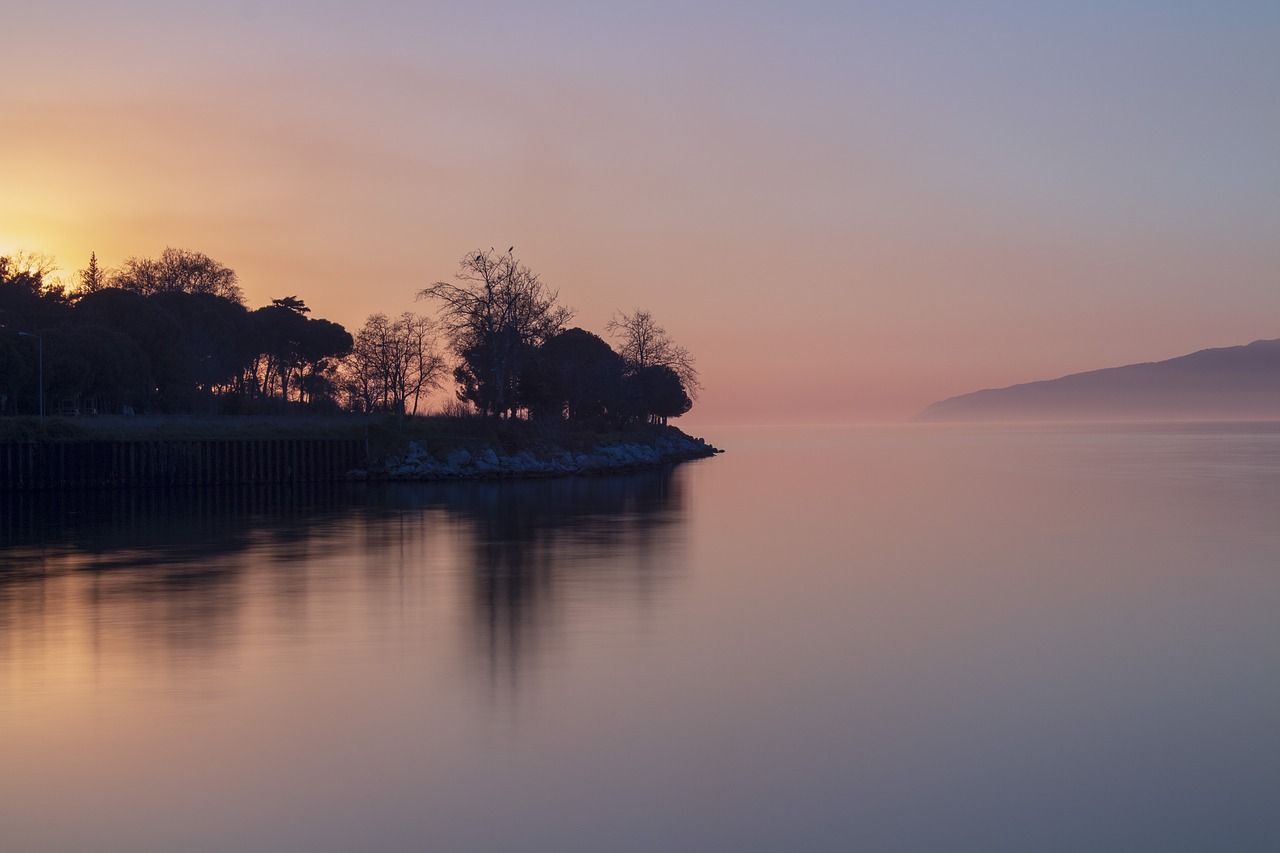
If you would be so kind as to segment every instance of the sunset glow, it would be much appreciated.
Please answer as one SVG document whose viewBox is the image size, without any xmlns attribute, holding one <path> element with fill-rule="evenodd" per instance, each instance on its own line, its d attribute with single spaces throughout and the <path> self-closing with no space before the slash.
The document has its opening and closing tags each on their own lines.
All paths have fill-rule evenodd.
<svg viewBox="0 0 1280 853">
<path fill-rule="evenodd" d="M 175 246 L 201 251 L 237 270 L 251 307 L 297 293 L 320 315 L 356 328 L 369 313 L 425 309 L 413 294 L 452 273 L 466 250 L 508 244 L 579 312 L 574 323 L 600 333 L 615 309 L 647 308 L 695 355 L 707 390 L 687 419 L 693 423 L 902 419 L 951 394 L 1280 336 L 1280 110 L 1280 9 L 1274 4 L 1086 3 L 1005 7 L 937 3 L 647 4 L 368 4 L 135 2 L 118 4 L 16 0 L 0 16 L 9 37 L 0 65 L 0 254 L 23 249 L 54 255 L 67 278 L 95 253 L 106 267 Z"/>
</svg>

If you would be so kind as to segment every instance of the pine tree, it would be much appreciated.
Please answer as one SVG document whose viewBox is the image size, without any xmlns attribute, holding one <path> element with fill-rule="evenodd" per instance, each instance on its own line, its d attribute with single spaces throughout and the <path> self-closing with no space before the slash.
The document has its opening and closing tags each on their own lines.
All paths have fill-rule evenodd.
<svg viewBox="0 0 1280 853">
<path fill-rule="evenodd" d="M 81 293 L 93 293 L 108 286 L 107 280 L 108 275 L 99 265 L 96 258 L 96 252 L 92 252 L 88 267 L 83 270 L 79 271 L 80 289 Z"/>
</svg>

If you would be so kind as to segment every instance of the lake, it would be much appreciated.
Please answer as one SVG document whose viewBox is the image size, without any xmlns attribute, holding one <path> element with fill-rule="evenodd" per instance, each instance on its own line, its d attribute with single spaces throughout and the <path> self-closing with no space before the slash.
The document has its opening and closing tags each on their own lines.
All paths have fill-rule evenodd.
<svg viewBox="0 0 1280 853">
<path fill-rule="evenodd" d="M 1280 851 L 1280 424 L 698 429 L 727 454 L 664 471 L 623 477 L 498 483 L 2 497 L 0 539 L 0 847 L 6 851 L 451 850 Z"/>
</svg>

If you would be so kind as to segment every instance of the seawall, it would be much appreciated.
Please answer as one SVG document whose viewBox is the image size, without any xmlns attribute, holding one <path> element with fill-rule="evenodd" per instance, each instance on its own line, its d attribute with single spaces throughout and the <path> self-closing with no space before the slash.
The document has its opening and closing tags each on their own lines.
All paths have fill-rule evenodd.
<svg viewBox="0 0 1280 853">
<path fill-rule="evenodd" d="M 332 482 L 344 479 L 348 471 L 365 466 L 365 442 L 359 439 L 301 438 L 236 438 L 212 439 L 93 440 L 0 443 L 0 491 L 32 491 L 87 488 L 201 486 Z"/>
</svg>

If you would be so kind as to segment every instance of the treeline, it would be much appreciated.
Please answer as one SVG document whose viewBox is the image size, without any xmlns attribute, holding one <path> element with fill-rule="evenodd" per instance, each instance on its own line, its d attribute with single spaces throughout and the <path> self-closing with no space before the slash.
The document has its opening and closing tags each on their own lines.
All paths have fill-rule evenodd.
<svg viewBox="0 0 1280 853">
<path fill-rule="evenodd" d="M 129 258 L 118 270 L 101 269 L 95 254 L 69 285 L 53 276 L 55 262 L 41 255 L 0 256 L 0 414 L 35 414 L 43 399 L 49 414 L 136 413 L 201 414 L 270 414 L 291 411 L 421 413 L 430 392 L 452 383 L 454 394 L 446 412 L 504 418 L 592 421 L 615 425 L 677 417 L 688 411 L 700 386 L 692 358 L 644 311 L 616 314 L 605 330 L 617 343 L 616 349 L 597 335 L 568 325 L 574 314 L 512 252 L 478 251 L 465 256 L 453 280 L 425 287 L 418 296 L 438 306 L 438 316 L 371 314 L 354 336 L 338 323 L 314 317 L 298 295 L 282 296 L 259 308 L 248 308 L 235 271 L 198 252 L 170 248 L 156 258 Z"/>
</svg>

